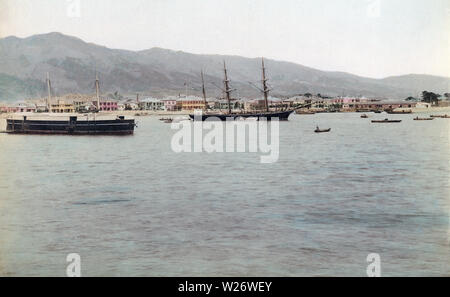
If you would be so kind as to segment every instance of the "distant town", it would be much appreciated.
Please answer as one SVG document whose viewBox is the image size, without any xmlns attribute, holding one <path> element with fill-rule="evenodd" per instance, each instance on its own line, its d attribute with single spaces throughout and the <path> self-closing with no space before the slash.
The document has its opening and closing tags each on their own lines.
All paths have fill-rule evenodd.
<svg viewBox="0 0 450 297">
<path fill-rule="evenodd" d="M 16 113 L 20 112 L 39 113 L 45 112 L 58 113 L 83 113 L 95 111 L 107 112 L 128 111 L 177 112 L 191 112 L 198 109 L 203 110 L 226 111 L 229 103 L 224 99 L 209 98 L 205 99 L 197 96 L 189 95 L 170 96 L 162 98 L 145 97 L 125 98 L 115 99 L 108 96 L 102 96 L 98 101 L 94 95 L 69 94 L 59 97 L 52 97 L 50 103 L 46 98 L 32 99 L 10 104 L 0 103 L 0 113 Z M 428 108 L 433 106 L 450 107 L 450 94 L 446 93 L 442 96 L 425 90 L 419 98 L 409 97 L 402 101 L 393 101 L 361 97 L 350 97 L 342 96 L 332 98 L 318 94 L 314 95 L 309 93 L 298 95 L 283 99 L 269 97 L 269 106 L 273 109 L 285 109 L 300 106 L 307 106 L 307 110 L 318 112 L 347 112 L 394 109 Z M 233 110 L 263 110 L 265 103 L 263 99 L 232 98 L 231 103 Z M 99 101 L 100 107 L 97 107 Z"/>
</svg>

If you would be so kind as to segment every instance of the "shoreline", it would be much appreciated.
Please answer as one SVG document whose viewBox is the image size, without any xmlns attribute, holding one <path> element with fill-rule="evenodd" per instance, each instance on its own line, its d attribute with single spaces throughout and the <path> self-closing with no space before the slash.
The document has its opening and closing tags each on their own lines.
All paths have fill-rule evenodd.
<svg viewBox="0 0 450 297">
<path fill-rule="evenodd" d="M 144 111 L 122 111 L 100 112 L 95 114 L 97 117 L 116 116 L 128 116 L 132 117 L 147 116 L 187 116 L 193 113 L 193 111 L 158 111 L 146 110 Z M 24 112 L 22 113 L 0 113 L 0 119 L 4 119 L 9 118 L 15 116 L 29 116 L 40 117 L 44 116 L 55 117 L 60 117 L 75 116 L 82 117 L 88 114 L 73 113 L 42 113 Z M 414 113 L 429 113 L 450 112 L 450 106 L 448 107 L 441 107 L 419 108 L 395 109 L 400 111 L 403 110 L 410 110 Z M 336 113 L 362 113 L 362 112 L 352 111 L 339 111 Z M 365 113 L 373 113 L 371 112 L 364 112 Z M 93 114 L 89 114 L 91 116 Z"/>
</svg>

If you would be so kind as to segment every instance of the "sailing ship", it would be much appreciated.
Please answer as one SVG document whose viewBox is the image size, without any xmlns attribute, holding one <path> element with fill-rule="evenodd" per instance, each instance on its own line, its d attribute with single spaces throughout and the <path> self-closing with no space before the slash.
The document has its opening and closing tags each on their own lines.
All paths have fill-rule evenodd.
<svg viewBox="0 0 450 297">
<path fill-rule="evenodd" d="M 15 118 L 7 119 L 7 126 L 6 133 L 13 134 L 51 134 L 74 135 L 129 135 L 134 133 L 134 129 L 136 125 L 134 119 L 125 119 L 125 116 L 118 116 L 114 119 L 99 118 L 95 113 L 91 119 L 89 113 L 81 116 L 72 114 L 67 116 L 59 117 L 47 116 L 31 119 L 24 115 L 19 119 Z M 48 73 L 47 78 L 48 96 L 46 100 L 47 111 L 51 112 L 50 104 L 51 100 L 51 85 Z M 96 112 L 100 111 L 99 79 L 96 75 L 96 94 L 97 108 Z"/>
<path fill-rule="evenodd" d="M 275 111 L 270 111 L 268 102 L 268 98 L 270 90 L 267 83 L 269 81 L 266 77 L 266 70 L 264 62 L 264 59 L 262 59 L 262 83 L 263 89 L 261 90 L 264 95 L 264 99 L 265 111 L 250 112 L 246 112 L 238 113 L 232 111 L 231 104 L 231 96 L 232 90 L 230 86 L 230 81 L 228 77 L 228 72 L 224 61 L 224 88 L 223 90 L 226 96 L 227 101 L 228 105 L 228 113 L 206 113 L 206 99 L 204 81 L 202 71 L 202 79 L 203 89 L 202 87 L 204 101 L 205 105 L 205 109 L 201 116 L 192 114 L 189 115 L 191 119 L 196 120 L 206 121 L 207 119 L 225 121 L 228 119 L 232 120 L 241 119 L 253 118 L 258 119 L 265 119 L 269 121 L 273 119 L 283 121 L 287 121 L 289 117 L 296 110 L 294 109 Z"/>
</svg>

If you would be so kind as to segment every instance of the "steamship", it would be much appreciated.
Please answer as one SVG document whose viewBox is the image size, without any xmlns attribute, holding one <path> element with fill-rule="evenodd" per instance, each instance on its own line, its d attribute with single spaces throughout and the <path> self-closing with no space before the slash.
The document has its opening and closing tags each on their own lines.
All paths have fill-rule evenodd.
<svg viewBox="0 0 450 297">
<path fill-rule="evenodd" d="M 28 119 L 27 116 L 23 116 L 22 119 L 7 119 L 6 133 L 15 134 L 45 134 L 78 135 L 129 135 L 134 133 L 135 121 L 134 119 L 127 119 L 123 116 L 120 116 L 115 119 L 90 119 L 87 117 L 80 118 L 77 116 L 70 116 L 66 119 L 53 119 L 49 117 L 45 119 Z"/>
<path fill-rule="evenodd" d="M 73 135 L 129 135 L 134 133 L 135 123 L 135 119 L 126 119 L 125 116 L 118 116 L 113 119 L 98 115 L 94 114 L 75 115 L 71 114 L 66 116 L 60 116 L 56 117 L 51 115 L 36 116 L 32 118 L 25 116 L 11 118 L 6 120 L 6 133 L 15 134 L 50 134 Z M 47 101 L 47 111 L 50 111 L 49 104 L 51 97 L 51 86 L 49 76 L 47 75 L 48 98 Z M 96 111 L 100 111 L 99 84 L 98 75 L 96 78 L 97 104 Z"/>
</svg>

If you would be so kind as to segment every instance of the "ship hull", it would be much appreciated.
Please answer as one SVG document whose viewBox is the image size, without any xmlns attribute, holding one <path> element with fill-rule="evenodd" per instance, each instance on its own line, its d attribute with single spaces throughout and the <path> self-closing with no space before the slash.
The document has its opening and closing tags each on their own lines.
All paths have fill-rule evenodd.
<svg viewBox="0 0 450 297">
<path fill-rule="evenodd" d="M 53 135 L 51 134 L 60 135 L 130 135 L 134 133 L 135 122 L 134 119 L 98 120 L 86 121 L 88 120 L 76 120 L 76 118 L 72 118 L 68 121 L 56 120 L 28 120 L 25 118 L 21 120 L 15 119 L 7 119 L 7 127 L 6 132 L 10 134 L 42 134 Z"/>
<path fill-rule="evenodd" d="M 273 112 L 265 113 L 254 113 L 232 114 L 210 114 L 194 115 L 189 115 L 191 119 L 198 119 L 202 121 L 211 120 L 218 120 L 223 121 L 230 120 L 234 120 L 242 118 L 245 119 L 250 118 L 263 119 L 267 119 L 267 121 L 275 120 L 288 121 L 289 116 L 295 111 L 292 110 L 288 111 Z"/>
<path fill-rule="evenodd" d="M 373 120 L 370 122 L 375 123 L 400 123 L 403 121 L 401 120 Z"/>
</svg>

